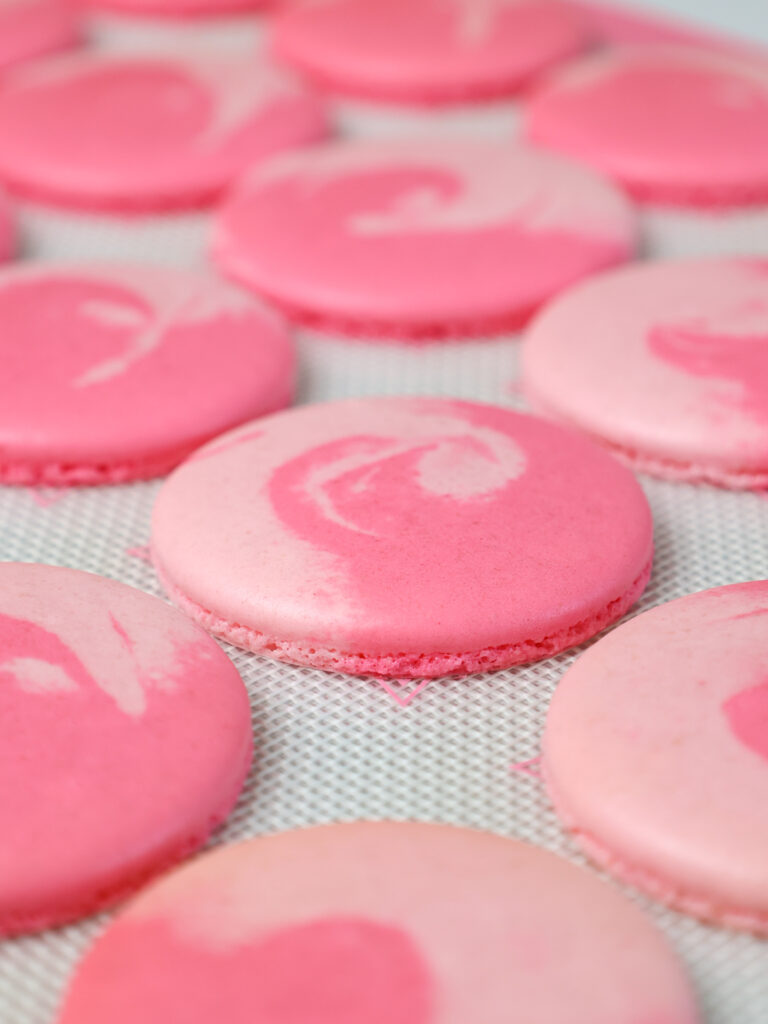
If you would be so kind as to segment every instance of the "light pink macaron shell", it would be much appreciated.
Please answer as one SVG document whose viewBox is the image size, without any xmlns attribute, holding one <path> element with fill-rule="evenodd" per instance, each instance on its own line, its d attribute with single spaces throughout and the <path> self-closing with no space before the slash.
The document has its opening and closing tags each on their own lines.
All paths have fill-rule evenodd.
<svg viewBox="0 0 768 1024">
<path fill-rule="evenodd" d="M 34 199 L 80 207 L 134 210 L 182 208 L 212 203 L 248 166 L 276 152 L 320 139 L 328 132 L 323 105 L 286 72 L 243 57 L 211 53 L 207 55 L 77 55 L 21 70 L 0 94 L 0 177 L 11 188 Z"/>
<path fill-rule="evenodd" d="M 579 167 L 554 156 L 498 142 L 444 140 L 428 142 L 398 140 L 351 142 L 319 147 L 272 160 L 254 172 L 223 208 L 214 241 L 214 254 L 222 270 L 264 294 L 298 318 L 343 330 L 424 336 L 518 328 L 544 300 L 585 275 L 629 259 L 635 246 L 635 219 L 627 202 L 612 186 Z"/>
<path fill-rule="evenodd" d="M 80 35 L 74 0 L 0 0 L 0 71 L 20 62 L 74 45 L 79 39 Z"/>
<path fill-rule="evenodd" d="M 590 57 L 555 75 L 528 104 L 525 131 L 531 140 L 581 160 L 617 180 L 639 198 L 684 205 L 735 205 L 768 202 L 768 63 L 697 48 L 664 46 L 630 48 Z"/>
<path fill-rule="evenodd" d="M 553 0 L 423 0 L 331 0 L 322 4 L 293 4 L 275 21 L 274 44 L 275 54 L 317 82 L 333 90 L 362 97 L 406 102 L 455 101 L 513 94 L 540 72 L 586 49 L 592 38 L 588 22 L 575 8 Z"/>
<path fill-rule="evenodd" d="M 284 660 L 360 673 L 412 676 L 486 670 L 545 657 L 580 642 L 623 614 L 647 583 L 652 552 L 652 522 L 647 502 L 631 474 L 589 441 L 540 420 L 493 406 L 428 398 L 360 399 L 305 407 L 265 419 L 213 442 L 177 470 L 162 488 L 155 506 L 152 543 L 157 566 L 173 597 L 208 628 L 242 646 Z"/>
<path fill-rule="evenodd" d="M 555 301 L 540 316 L 527 335 L 522 358 L 524 384 L 534 406 L 601 439 L 636 466 L 660 476 L 709 482 L 739 489 L 768 487 L 768 261 L 718 259 L 648 264 L 626 268 L 584 283 Z"/>
<path fill-rule="evenodd" d="M 768 797 L 768 582 L 755 582 L 705 591 L 656 608 L 618 628 L 583 655 L 562 679 L 551 705 L 544 742 L 544 764 L 549 787 L 559 812 L 590 854 L 617 876 L 686 911 L 711 920 L 768 934 L 768 821 L 761 811 Z"/>
<path fill-rule="evenodd" d="M 0 271 L 0 349 L 4 370 L 0 380 L 0 480 L 7 483 L 96 483 L 154 476 L 167 472 L 204 441 L 242 422 L 286 406 L 293 396 L 296 360 L 292 342 L 281 322 L 251 297 L 205 274 L 160 268 L 29 264 Z"/>
<path fill-rule="evenodd" d="M 8 563 L 0 564 L 0 774 L 0 886 L 0 934 L 11 934 L 61 923 L 109 904 L 202 844 L 233 807 L 249 767 L 252 745 L 248 696 L 236 670 L 214 642 L 178 612 L 151 596 L 99 576 L 46 566 Z"/>
<path fill-rule="evenodd" d="M 145 892 L 116 920 L 82 963 L 58 1019 L 58 1024 L 159 1024 L 174 1020 L 203 1024 L 219 1018 L 230 1024 L 269 1024 L 305 1021 L 315 1024 L 455 1024 L 508 1024 L 512 1019 L 539 1024 L 693 1024 L 698 1019 L 685 977 L 660 935 L 635 907 L 588 873 L 531 846 L 479 832 L 418 824 L 365 823 L 308 829 L 238 844 L 204 857 Z"/>
</svg>

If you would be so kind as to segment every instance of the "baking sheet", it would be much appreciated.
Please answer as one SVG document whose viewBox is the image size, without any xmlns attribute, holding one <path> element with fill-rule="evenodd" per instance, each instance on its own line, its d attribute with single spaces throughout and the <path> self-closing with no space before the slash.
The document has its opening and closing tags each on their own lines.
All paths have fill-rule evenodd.
<svg viewBox="0 0 768 1024">
<path fill-rule="evenodd" d="M 583 859 L 559 827 L 542 791 L 536 763 L 546 709 L 554 687 L 574 655 L 562 655 L 534 666 L 466 678 L 403 686 L 280 665 L 228 647 L 251 693 L 258 757 L 233 817 L 211 842 L 219 844 L 278 830 L 331 821 L 386 818 L 433 821 L 476 827 L 531 841 L 579 862 Z M 159 483 L 65 491 L 0 488 L 0 559 L 48 562 L 97 572 L 160 595 L 147 555 L 150 511 Z M 375 345 L 303 333 L 300 338 L 302 359 L 301 402 L 371 394 L 438 394 L 523 405 L 514 388 L 518 342 L 512 337 L 409 348 L 384 343 Z M 738 494 L 643 479 L 655 515 L 657 552 L 652 582 L 637 611 L 706 587 L 768 576 L 768 494 Z M 64 260 L 127 258 L 176 265 L 204 265 L 209 223 L 202 214 L 127 219 L 64 214 L 30 206 L 21 210 L 28 256 Z M 662 927 L 691 970 L 707 1024 L 764 1024 L 768 1019 L 768 943 L 698 923 L 631 894 Z M 51 1024 L 60 994 L 76 962 L 110 917 L 107 913 L 65 928 L 0 943 L 0 1024 Z M 768 215 L 764 210 L 725 218 L 647 210 L 643 218 L 649 256 L 734 247 L 768 254 Z M 357 135 L 439 130 L 453 133 L 512 134 L 519 119 L 511 103 L 430 115 L 406 114 L 346 103 L 337 112 L 344 131 Z M 252 21 L 234 20 L 217 25 L 157 26 L 103 18 L 93 28 L 100 47 L 138 50 L 199 42 L 245 50 L 258 45 L 261 34 Z"/>
</svg>

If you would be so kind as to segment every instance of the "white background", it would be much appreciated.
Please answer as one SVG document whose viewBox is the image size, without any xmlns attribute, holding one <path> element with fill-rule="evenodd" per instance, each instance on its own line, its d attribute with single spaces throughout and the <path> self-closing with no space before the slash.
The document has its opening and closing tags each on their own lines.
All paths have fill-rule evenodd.
<svg viewBox="0 0 768 1024">
<path fill-rule="evenodd" d="M 637 11 L 658 12 L 684 18 L 695 24 L 710 26 L 768 43 L 768 0 L 634 0 L 632 5 Z"/>
</svg>

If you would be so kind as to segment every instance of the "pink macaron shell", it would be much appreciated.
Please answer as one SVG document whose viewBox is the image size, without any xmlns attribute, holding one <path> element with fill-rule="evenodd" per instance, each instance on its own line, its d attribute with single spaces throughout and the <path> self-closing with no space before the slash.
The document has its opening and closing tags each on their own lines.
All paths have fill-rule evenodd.
<svg viewBox="0 0 768 1024">
<path fill-rule="evenodd" d="M 708 920 L 768 935 L 768 820 L 760 811 L 768 797 L 768 581 L 759 581 L 700 592 L 656 608 L 615 630 L 582 656 L 561 681 L 550 709 L 544 741 L 544 763 L 549 788 L 559 813 L 591 856 L 621 879 L 678 908 Z"/>
<path fill-rule="evenodd" d="M 251 760 L 252 742 L 248 696 L 235 668 L 214 642 L 174 609 L 147 594 L 92 574 L 41 565 L 6 563 L 0 564 L 0 835 L 0 935 L 50 927 L 108 905 L 199 846 L 230 811 L 241 788 Z"/>
<path fill-rule="evenodd" d="M 296 368 L 293 344 L 280 321 L 249 296 L 205 274 L 157 268 L 29 264 L 0 270 L 0 349 L 4 370 L 0 380 L 0 482 L 62 484 L 118 482 L 166 473 L 203 442 L 233 426 L 288 405 L 293 395 Z"/>
<path fill-rule="evenodd" d="M 221 54 L 160 55 L 146 56 L 89 54 L 54 60 L 20 71 L 0 94 L 0 177 L 11 189 L 35 200 L 82 208 L 148 211 L 200 206 L 213 202 L 246 168 L 277 151 L 318 140 L 328 132 L 323 105 L 286 72 L 243 57 Z"/>
<path fill-rule="evenodd" d="M 0 261 L 4 261 L 11 258 L 14 254 L 16 247 L 16 230 L 11 205 L 4 193 L 0 190 Z"/>
<path fill-rule="evenodd" d="M 75 45 L 79 40 L 80 35 L 74 0 L 0 0 L 0 71 L 20 62 Z"/>
<path fill-rule="evenodd" d="M 450 102 L 505 96 L 517 92 L 536 75 L 585 50 L 592 40 L 587 21 L 576 9 L 558 0 L 395 0 L 328 0 L 322 3 L 293 4 L 277 19 L 274 29 L 273 49 L 278 57 L 330 91 L 371 99 L 412 103 Z"/>
<path fill-rule="evenodd" d="M 268 297 L 297 319 L 346 332 L 401 336 L 407 339 L 517 329 L 544 300 L 581 277 L 630 258 L 636 241 L 634 214 L 625 199 L 607 183 L 565 160 L 512 145 L 486 141 L 437 139 L 426 142 L 395 140 L 338 143 L 276 158 L 255 171 L 222 208 L 214 240 L 214 255 L 223 271 Z"/>
<path fill-rule="evenodd" d="M 708 482 L 728 487 L 752 489 L 768 487 L 768 262 L 732 259 L 650 263 L 627 268 L 588 281 L 553 302 L 531 327 L 523 346 L 522 369 L 525 389 L 534 407 L 599 439 L 638 468 L 664 477 Z"/>
<path fill-rule="evenodd" d="M 648 201 L 695 206 L 733 206 L 768 203 L 768 63 L 694 47 L 649 46 L 612 50 L 573 64 L 546 83 L 527 105 L 526 134 L 530 140 L 579 159 L 618 181 L 635 196 Z"/>
<path fill-rule="evenodd" d="M 102 10 L 129 15 L 176 18 L 181 17 L 200 17 L 204 18 L 243 15 L 276 7 L 282 0 L 81 0 L 82 3 L 95 10 Z"/>
<path fill-rule="evenodd" d="M 589 873 L 532 846 L 480 832 L 430 825 L 378 822 L 318 827 L 257 839 L 217 851 L 172 874 L 134 900 L 100 938 L 80 966 L 58 1017 L 58 1024 L 128 1024 L 139 1018 L 143 1024 L 205 1024 L 218 1018 L 232 1024 L 361 1024 L 467 1024 L 508 1024 L 513 1019 L 534 1024 L 693 1024 L 699 1020 L 687 981 L 663 938 L 637 908 Z"/>
<path fill-rule="evenodd" d="M 236 644 L 282 660 L 363 674 L 415 677 L 488 670 L 546 657 L 580 642 L 622 616 L 646 586 L 652 554 L 652 522 L 647 502 L 631 474 L 589 441 L 538 419 L 493 406 L 429 398 L 358 399 L 304 407 L 260 421 L 212 442 L 176 471 L 160 491 L 153 517 L 152 545 L 157 567 L 173 598 L 210 630 Z"/>
</svg>

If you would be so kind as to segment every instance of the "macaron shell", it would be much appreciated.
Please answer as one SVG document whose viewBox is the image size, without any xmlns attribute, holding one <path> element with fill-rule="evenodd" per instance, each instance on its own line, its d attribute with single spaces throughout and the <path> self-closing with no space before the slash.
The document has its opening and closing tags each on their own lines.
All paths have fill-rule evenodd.
<svg viewBox="0 0 768 1024">
<path fill-rule="evenodd" d="M 288 7 L 275 23 L 273 46 L 277 56 L 326 88 L 360 97 L 408 102 L 443 102 L 511 95 L 543 70 L 586 49 L 592 39 L 587 20 L 572 7 L 554 0 L 421 0 L 328 0 L 320 4 L 297 4 Z"/>
<path fill-rule="evenodd" d="M 82 0 L 95 10 L 101 9 L 129 15 L 167 17 L 223 17 L 244 14 L 269 9 L 275 6 L 280 0 Z"/>
<path fill-rule="evenodd" d="M 768 203 L 768 70 L 766 63 L 692 47 L 646 46 L 613 51 L 584 59 L 556 75 L 529 101 L 526 118 L 526 134 L 533 141 L 579 159 L 615 179 L 640 199 L 686 205 L 739 205 Z"/>
<path fill-rule="evenodd" d="M 0 935 L 53 926 L 109 904 L 199 846 L 233 806 L 250 764 L 252 745 L 248 696 L 235 668 L 213 641 L 176 611 L 152 597 L 100 576 L 47 566 L 3 562 L 0 571 L 0 778 L 13 781 L 0 787 Z"/>
<path fill-rule="evenodd" d="M 635 244 L 635 220 L 627 201 L 608 184 L 569 162 L 515 146 L 477 140 L 386 141 L 335 144 L 277 158 L 256 171 L 222 208 L 214 241 L 214 256 L 224 272 L 259 291 L 300 320 L 329 325 L 337 329 L 418 337 L 517 328 L 552 294 L 585 275 L 629 259 Z"/>
<path fill-rule="evenodd" d="M 233 1024 L 310 1020 L 315 1024 L 463 1024 L 471 1020 L 508 1024 L 511 1009 L 527 1024 L 558 1024 L 566 1017 L 573 1024 L 694 1024 L 697 1018 L 687 983 L 660 935 L 634 907 L 591 875 L 533 847 L 478 832 L 414 824 L 366 823 L 309 829 L 260 839 L 222 849 L 171 875 L 135 900 L 97 943 L 76 974 L 57 1024 L 127 1024 L 139 1015 L 144 1024 L 177 1020 L 197 1024 L 219 1017 Z"/>
<path fill-rule="evenodd" d="M 69 0 L 0 0 L 0 72 L 17 63 L 74 45 L 79 40 L 80 34 L 75 12 L 75 4 Z"/>
<path fill-rule="evenodd" d="M 239 423 L 283 407 L 291 401 L 296 376 L 293 344 L 280 321 L 251 297 L 202 273 L 130 266 L 49 266 L 35 264 L 0 270 L 0 345 L 4 370 L 0 383 L 0 479 L 8 483 L 95 483 L 147 477 L 168 471 L 204 441 Z"/>
<path fill-rule="evenodd" d="M 16 230 L 11 205 L 4 193 L 0 190 L 0 261 L 7 260 L 13 256 L 16 246 Z"/>
<path fill-rule="evenodd" d="M 652 522 L 647 502 L 632 475 L 590 442 L 538 419 L 491 406 L 442 399 L 360 399 L 305 407 L 263 420 L 215 441 L 182 466 L 161 489 L 153 515 L 153 553 L 162 578 L 174 598 L 209 628 L 235 643 L 284 660 L 361 673 L 414 676 L 485 670 L 549 656 L 594 634 L 627 611 L 647 583 L 652 553 Z"/>
<path fill-rule="evenodd" d="M 20 72 L 0 94 L 0 176 L 10 188 L 36 200 L 92 209 L 147 210 L 191 207 L 210 203 L 250 165 L 279 150 L 314 141 L 326 135 L 327 124 L 322 105 L 289 74 L 246 58 L 229 55 L 117 56 L 90 54 L 53 60 Z"/>
<path fill-rule="evenodd" d="M 526 336 L 522 359 L 524 386 L 535 407 L 602 440 L 633 464 L 669 478 L 703 480 L 729 487 L 760 488 L 768 485 L 768 261 L 717 259 L 647 264 L 622 269 L 582 284 L 555 301 L 544 311 Z"/>
<path fill-rule="evenodd" d="M 707 919 L 768 934 L 768 823 L 760 811 L 768 797 L 768 676 L 767 662 L 768 582 L 760 581 L 700 592 L 656 608 L 615 630 L 582 656 L 562 679 L 551 705 L 544 740 L 544 762 L 549 789 L 559 813 L 588 852 L 613 873 L 677 907 Z"/>
</svg>

